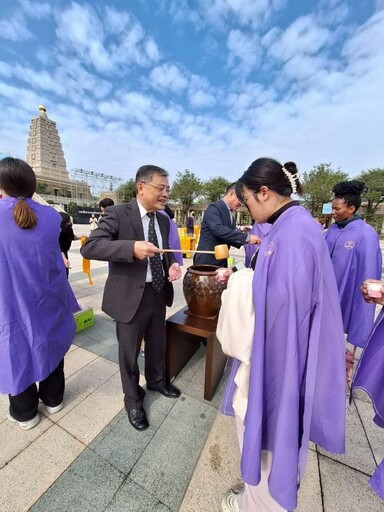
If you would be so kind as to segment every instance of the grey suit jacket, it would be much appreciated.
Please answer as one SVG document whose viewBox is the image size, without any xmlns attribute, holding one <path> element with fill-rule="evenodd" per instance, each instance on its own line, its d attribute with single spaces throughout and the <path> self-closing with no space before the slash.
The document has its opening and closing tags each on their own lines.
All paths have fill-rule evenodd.
<svg viewBox="0 0 384 512">
<path fill-rule="evenodd" d="M 109 273 L 104 290 L 102 305 L 102 310 L 117 321 L 127 323 L 131 321 L 137 311 L 144 292 L 147 270 L 148 258 L 140 260 L 133 256 L 134 241 L 141 241 L 145 240 L 140 212 L 135 198 L 130 203 L 117 205 L 107 208 L 97 228 L 92 232 L 81 250 L 81 254 L 84 258 L 111 262 Z M 176 262 L 175 256 L 171 253 L 163 253 L 163 260 L 166 282 L 164 293 L 166 306 L 171 306 L 173 301 L 173 285 L 167 280 L 169 266 Z M 167 215 L 156 215 L 162 236 L 164 250 L 169 247 L 169 240 L 170 222 Z"/>
</svg>

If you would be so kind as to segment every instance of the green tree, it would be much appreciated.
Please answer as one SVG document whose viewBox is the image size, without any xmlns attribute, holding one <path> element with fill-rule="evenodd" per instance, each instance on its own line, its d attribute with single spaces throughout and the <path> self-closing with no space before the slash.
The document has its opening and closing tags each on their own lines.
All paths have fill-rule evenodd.
<svg viewBox="0 0 384 512">
<path fill-rule="evenodd" d="M 380 233 L 383 222 L 383 216 L 378 214 L 377 212 L 381 204 L 384 203 L 384 168 L 374 168 L 362 172 L 357 178 L 365 183 L 367 190 L 362 195 L 363 204 L 365 207 L 365 219 L 370 224 Z"/>
<path fill-rule="evenodd" d="M 71 217 L 74 209 L 77 205 L 77 203 L 72 201 L 68 203 L 67 208 L 67 212 Z"/>
<path fill-rule="evenodd" d="M 193 206 L 194 202 L 202 192 L 202 183 L 200 179 L 196 177 L 194 173 L 186 169 L 184 172 L 178 171 L 175 179 L 172 185 L 172 189 L 170 198 L 180 203 L 181 206 L 184 217 Z"/>
<path fill-rule="evenodd" d="M 322 204 L 330 202 L 332 195 L 332 189 L 335 184 L 348 179 L 348 175 L 339 169 L 336 170 L 332 169 L 330 163 L 321 163 L 308 172 L 303 172 L 303 184 L 304 192 L 303 196 L 304 202 L 304 206 L 310 211 L 313 216 L 321 216 L 322 212 Z"/>
<path fill-rule="evenodd" d="M 117 188 L 116 192 L 119 202 L 127 202 L 134 198 L 136 194 L 136 184 L 135 180 L 132 178 Z"/>
<path fill-rule="evenodd" d="M 47 190 L 48 188 L 48 184 L 44 182 L 37 182 L 37 185 L 36 190 L 37 194 L 48 194 Z"/>
<path fill-rule="evenodd" d="M 203 183 L 202 194 L 206 200 L 210 203 L 217 201 L 224 195 L 225 191 L 231 183 L 223 177 L 215 177 L 210 179 Z"/>
</svg>

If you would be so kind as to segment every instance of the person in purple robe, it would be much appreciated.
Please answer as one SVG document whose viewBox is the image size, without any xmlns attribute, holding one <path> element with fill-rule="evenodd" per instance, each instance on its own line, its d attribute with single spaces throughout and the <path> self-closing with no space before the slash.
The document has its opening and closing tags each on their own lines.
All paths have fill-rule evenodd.
<svg viewBox="0 0 384 512">
<path fill-rule="evenodd" d="M 249 230 L 249 235 L 255 235 L 262 240 L 269 230 L 271 226 L 267 223 L 258 223 L 254 222 L 250 231 Z M 245 258 L 245 266 L 248 268 L 252 266 L 251 262 L 252 262 L 255 254 L 258 250 L 260 246 L 249 244 L 244 244 Z"/>
<path fill-rule="evenodd" d="M 291 198 L 291 194 L 301 194 L 302 190 L 296 165 L 291 161 L 283 165 L 271 158 L 261 158 L 253 162 L 237 183 L 236 193 L 257 223 L 270 223 L 271 229 L 263 239 L 257 255 L 252 284 L 255 321 L 248 373 L 248 390 L 244 392 L 244 382 L 239 382 L 238 371 L 244 362 L 234 359 L 221 410 L 223 414 L 235 415 L 241 450 L 241 472 L 245 485 L 238 495 L 232 491 L 223 496 L 222 511 L 259 512 L 293 510 L 297 505 L 297 491 L 304 472 L 309 440 L 334 453 L 345 453 L 345 379 L 343 327 L 336 281 L 324 237 L 307 211 Z M 243 411 L 242 418 L 236 411 Z"/>
<path fill-rule="evenodd" d="M 356 389 L 362 390 L 370 396 L 375 413 L 374 422 L 379 426 L 384 428 L 384 306 L 377 318 L 371 333 L 365 347 L 356 370 L 352 385 L 352 392 Z M 369 481 L 372 487 L 384 502 L 384 458 Z M 367 303 L 384 305 L 384 282 L 381 282 L 381 289 L 379 293 L 379 297 L 372 298 L 368 289 L 367 284 L 371 282 L 380 282 L 369 278 L 363 284 L 361 289 L 363 294 L 364 299 Z"/>
<path fill-rule="evenodd" d="M 346 351 L 347 381 L 351 380 L 353 369 L 355 352 L 357 347 L 364 348 L 373 325 L 375 306 L 364 302 L 360 292 L 360 284 L 368 278 L 381 279 L 382 259 L 378 234 L 370 225 L 365 223 L 361 216 L 357 212 L 361 204 L 361 195 L 365 188 L 365 184 L 357 180 L 338 183 L 333 189 L 334 195 L 332 203 L 332 212 L 335 222 L 328 230 L 325 235 L 326 242 L 330 253 L 338 287 L 342 313 L 344 329 L 347 341 L 355 346 L 352 352 Z"/>
<path fill-rule="evenodd" d="M 30 166 L 22 160 L 7 158 L 0 161 L 0 187 L 3 197 L 0 201 L 0 222 L 1 226 L 0 251 L 0 393 L 9 394 L 9 410 L 8 419 L 26 430 L 34 427 L 39 421 L 38 407 L 39 399 L 45 404 L 48 413 L 52 414 L 62 409 L 65 384 L 64 373 L 64 356 L 74 339 L 76 326 L 72 311 L 79 309 L 68 283 L 58 242 L 60 230 L 61 217 L 52 207 L 40 205 L 31 199 L 36 189 L 36 176 Z M 35 383 L 39 381 L 39 390 Z"/>
<path fill-rule="evenodd" d="M 181 244 L 177 226 L 174 221 L 174 214 L 167 204 L 164 210 L 159 210 L 159 212 L 168 215 L 170 220 L 169 247 L 172 249 L 181 251 Z M 179 252 L 173 253 L 176 260 L 180 266 L 183 266 L 183 255 Z"/>
</svg>

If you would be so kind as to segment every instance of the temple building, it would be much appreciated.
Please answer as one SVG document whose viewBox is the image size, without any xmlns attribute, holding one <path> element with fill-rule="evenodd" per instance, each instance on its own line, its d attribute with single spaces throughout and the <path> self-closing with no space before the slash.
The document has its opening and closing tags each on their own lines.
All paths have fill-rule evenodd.
<svg viewBox="0 0 384 512">
<path fill-rule="evenodd" d="M 36 174 L 38 184 L 37 189 L 37 193 L 47 201 L 51 200 L 55 203 L 64 205 L 73 202 L 83 205 L 89 205 L 94 202 L 90 188 L 86 182 L 82 181 L 71 180 L 68 173 L 59 134 L 56 126 L 56 122 L 48 118 L 45 106 L 39 105 L 39 115 L 32 118 L 29 133 L 27 152 L 27 163 L 32 167 Z"/>
</svg>

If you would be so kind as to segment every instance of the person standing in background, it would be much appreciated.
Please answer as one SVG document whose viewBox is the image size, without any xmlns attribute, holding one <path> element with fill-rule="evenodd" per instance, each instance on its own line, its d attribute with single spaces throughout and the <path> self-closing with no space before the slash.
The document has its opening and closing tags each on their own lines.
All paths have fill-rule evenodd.
<svg viewBox="0 0 384 512">
<path fill-rule="evenodd" d="M 195 210 L 190 210 L 186 220 L 186 228 L 187 236 L 194 236 L 194 224 Z"/>
<path fill-rule="evenodd" d="M 362 219 L 357 212 L 361 204 L 361 195 L 365 189 L 365 184 L 357 180 L 338 183 L 333 189 L 332 212 L 335 223 L 325 232 L 325 239 L 330 253 L 338 287 L 346 340 L 354 346 L 353 352 L 346 351 L 346 372 L 347 382 L 351 380 L 353 369 L 355 352 L 357 347 L 364 348 L 373 326 L 375 308 L 374 304 L 365 303 L 360 292 L 361 283 L 368 278 L 380 279 L 382 270 L 382 257 L 378 235 L 374 229 Z"/>
<path fill-rule="evenodd" d="M 99 203 L 99 208 L 101 212 L 101 214 L 103 214 L 106 208 L 114 205 L 114 201 L 110 198 L 107 197 L 107 198 L 102 199 Z"/>
<path fill-rule="evenodd" d="M 96 214 L 92 213 L 90 219 L 89 218 L 90 229 L 91 231 L 95 230 L 98 226 L 98 220 L 95 215 Z"/>
<path fill-rule="evenodd" d="M 181 244 L 177 226 L 174 220 L 174 214 L 170 207 L 166 203 L 164 210 L 159 210 L 159 212 L 168 216 L 170 220 L 169 247 L 177 251 L 181 251 Z M 176 260 L 180 266 L 183 266 L 183 254 L 178 252 L 173 253 Z"/>
<path fill-rule="evenodd" d="M 223 199 L 210 204 L 205 211 L 203 219 L 201 223 L 200 236 L 197 250 L 208 251 L 214 251 L 215 246 L 225 244 L 229 247 L 233 246 L 238 248 L 246 244 L 258 244 L 262 241 L 258 236 L 244 233 L 236 229 L 235 213 L 241 205 L 235 191 L 235 182 L 227 188 Z M 195 254 L 194 259 L 194 264 L 198 265 L 207 264 L 223 267 L 227 267 L 227 259 L 217 260 L 213 254 Z"/>
<path fill-rule="evenodd" d="M 70 262 L 68 257 L 68 253 L 74 240 L 80 240 L 82 236 L 76 236 L 73 230 L 71 217 L 65 212 L 59 212 L 62 219 L 60 227 L 61 229 L 59 239 L 59 244 L 63 259 L 66 270 L 67 277 L 69 276 Z"/>
</svg>

